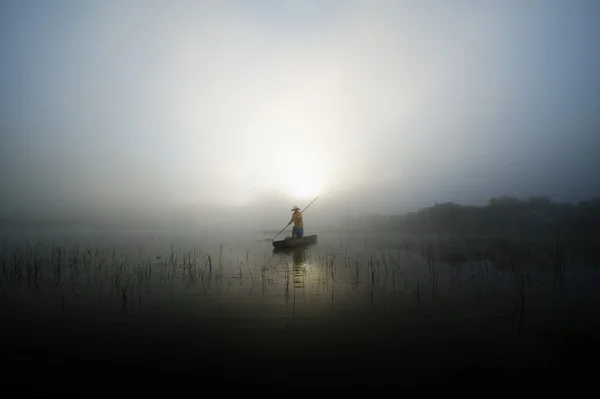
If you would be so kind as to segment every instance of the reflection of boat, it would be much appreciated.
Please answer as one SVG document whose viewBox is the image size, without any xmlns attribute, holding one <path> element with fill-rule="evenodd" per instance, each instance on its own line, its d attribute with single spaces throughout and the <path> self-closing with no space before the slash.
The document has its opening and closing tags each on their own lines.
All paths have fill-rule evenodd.
<svg viewBox="0 0 600 399">
<path fill-rule="evenodd" d="M 274 248 L 290 248 L 297 247 L 310 244 L 313 244 L 317 242 L 317 235 L 311 235 L 300 238 L 290 238 L 282 240 L 272 242 Z"/>
<path fill-rule="evenodd" d="M 306 258 L 307 252 L 309 245 L 302 245 L 304 246 L 290 247 L 274 248 L 273 253 L 282 255 L 283 256 L 291 256 L 291 261 L 292 259 L 294 265 L 297 265 L 306 263 Z"/>
</svg>

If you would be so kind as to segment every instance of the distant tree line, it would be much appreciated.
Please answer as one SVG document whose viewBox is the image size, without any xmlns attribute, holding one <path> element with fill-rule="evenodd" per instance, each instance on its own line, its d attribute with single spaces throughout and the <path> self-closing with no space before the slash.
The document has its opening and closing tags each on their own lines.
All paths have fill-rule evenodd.
<svg viewBox="0 0 600 399">
<path fill-rule="evenodd" d="M 450 234 L 473 235 L 492 235 L 496 236 L 515 235 L 594 235 L 600 234 L 600 198 L 581 202 L 577 204 L 557 203 L 546 197 L 532 197 L 526 200 L 506 196 L 493 198 L 484 206 L 469 206 L 452 203 L 437 203 L 432 206 L 401 215 L 386 216 L 375 214 L 350 217 L 344 221 L 343 227 L 356 229 L 394 231 L 410 234 Z"/>
</svg>

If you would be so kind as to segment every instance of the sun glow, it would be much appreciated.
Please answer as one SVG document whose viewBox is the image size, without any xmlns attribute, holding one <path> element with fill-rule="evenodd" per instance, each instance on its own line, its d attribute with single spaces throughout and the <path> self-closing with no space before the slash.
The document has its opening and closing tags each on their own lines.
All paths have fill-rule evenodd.
<svg viewBox="0 0 600 399">
<path fill-rule="evenodd" d="M 321 191 L 325 188 L 323 172 L 318 170 L 320 168 L 306 166 L 305 167 L 290 169 L 286 170 L 283 177 L 284 181 L 283 188 L 286 194 L 296 199 L 306 199 L 320 195 Z"/>
<path fill-rule="evenodd" d="M 302 175 L 293 177 L 293 181 L 288 182 L 286 190 L 289 195 L 298 198 L 305 198 L 317 196 L 320 192 L 322 188 L 320 182 L 314 177 L 309 176 L 305 175 Z"/>
</svg>

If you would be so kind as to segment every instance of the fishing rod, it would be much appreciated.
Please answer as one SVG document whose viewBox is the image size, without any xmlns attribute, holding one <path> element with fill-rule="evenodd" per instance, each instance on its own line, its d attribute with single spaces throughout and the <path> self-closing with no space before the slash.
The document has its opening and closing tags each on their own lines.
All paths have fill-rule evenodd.
<svg viewBox="0 0 600 399">
<path fill-rule="evenodd" d="M 271 240 L 273 241 L 293 222 L 290 222 Z M 303 209 L 300 213 L 302 213 L 312 205 L 319 197 L 317 196 L 310 204 Z"/>
</svg>

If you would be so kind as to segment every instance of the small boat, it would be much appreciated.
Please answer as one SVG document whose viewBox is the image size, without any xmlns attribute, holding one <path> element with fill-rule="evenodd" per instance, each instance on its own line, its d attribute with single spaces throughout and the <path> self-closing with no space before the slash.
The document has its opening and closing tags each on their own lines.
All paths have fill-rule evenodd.
<svg viewBox="0 0 600 399">
<path fill-rule="evenodd" d="M 301 238 L 289 238 L 282 240 L 272 242 L 274 248 L 288 248 L 301 246 L 316 243 L 317 241 L 317 235 L 308 235 L 310 236 L 305 236 Z"/>
</svg>

